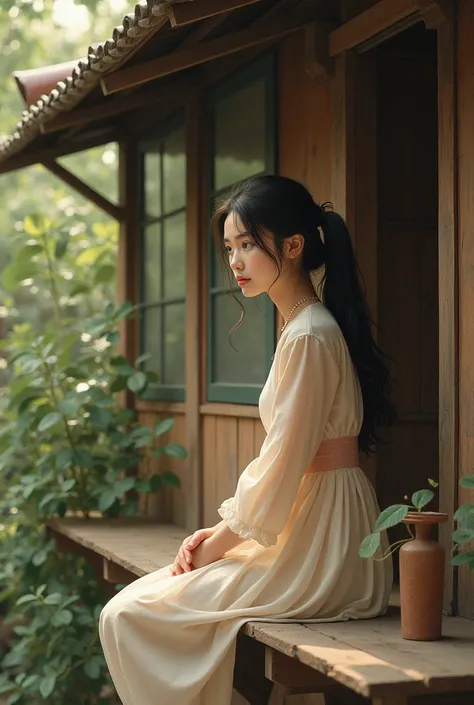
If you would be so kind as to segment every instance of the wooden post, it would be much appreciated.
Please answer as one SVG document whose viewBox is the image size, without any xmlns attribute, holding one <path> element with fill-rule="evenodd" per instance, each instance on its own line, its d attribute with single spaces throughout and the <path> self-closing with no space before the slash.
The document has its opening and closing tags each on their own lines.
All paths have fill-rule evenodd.
<svg viewBox="0 0 474 705">
<path fill-rule="evenodd" d="M 459 162 L 458 167 L 458 185 L 459 249 L 458 256 L 459 278 L 459 476 L 472 474 L 474 466 L 474 397 L 472 391 L 474 387 L 474 239 L 472 234 L 474 219 L 474 202 L 473 195 L 474 173 L 474 44 L 472 40 L 474 29 L 474 5 L 471 0 L 460 0 L 457 5 L 458 11 L 456 26 L 457 44 L 457 130 Z M 474 574 L 468 574 L 466 568 L 462 566 L 459 570 L 459 583 L 458 602 L 459 614 L 464 617 L 474 618 Z M 459 488 L 460 503 L 472 502 L 472 492 Z"/>
<path fill-rule="evenodd" d="M 139 234 L 138 212 L 139 202 L 139 160 L 137 146 L 134 141 L 119 142 L 119 202 L 124 212 L 124 217 L 120 223 L 119 234 L 117 273 L 117 305 L 127 300 L 135 304 L 139 299 L 138 286 L 138 251 L 140 239 Z M 120 352 L 130 361 L 134 361 L 138 354 L 138 319 L 123 321 L 121 328 Z M 134 408 L 134 395 L 127 390 L 125 398 L 126 407 Z"/>
<path fill-rule="evenodd" d="M 449 20 L 438 28 L 438 161 L 439 196 L 438 200 L 439 316 L 439 483 L 440 510 L 448 513 L 450 520 L 440 527 L 440 538 L 447 555 L 445 579 L 444 609 L 447 614 L 454 614 L 456 610 L 453 566 L 449 562 L 453 524 L 452 516 L 456 508 L 458 494 L 457 489 L 459 476 L 458 447 L 459 422 L 458 417 L 458 370 L 459 360 L 458 337 L 458 238 L 457 205 L 456 65 L 455 14 L 453 10 Z"/>
<path fill-rule="evenodd" d="M 188 91 L 186 109 L 187 151 L 187 194 L 186 279 L 186 331 L 185 335 L 186 363 L 186 447 L 188 455 L 186 490 L 186 526 L 191 532 L 202 525 L 202 474 L 201 457 L 202 453 L 200 415 L 201 343 L 201 271 L 204 234 L 201 229 L 202 217 L 202 210 L 204 202 L 202 168 L 204 163 L 202 118 L 203 112 L 201 91 L 197 88 Z"/>
</svg>

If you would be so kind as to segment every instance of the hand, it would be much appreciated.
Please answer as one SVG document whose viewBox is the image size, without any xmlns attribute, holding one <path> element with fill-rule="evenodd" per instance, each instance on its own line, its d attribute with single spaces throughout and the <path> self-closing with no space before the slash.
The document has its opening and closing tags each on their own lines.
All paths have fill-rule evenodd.
<svg viewBox="0 0 474 705">
<path fill-rule="evenodd" d="M 215 527 L 198 530 L 184 540 L 170 569 L 171 575 L 179 575 L 185 572 L 189 572 L 194 569 L 192 562 L 192 551 L 198 547 L 203 541 L 213 535 Z"/>
</svg>

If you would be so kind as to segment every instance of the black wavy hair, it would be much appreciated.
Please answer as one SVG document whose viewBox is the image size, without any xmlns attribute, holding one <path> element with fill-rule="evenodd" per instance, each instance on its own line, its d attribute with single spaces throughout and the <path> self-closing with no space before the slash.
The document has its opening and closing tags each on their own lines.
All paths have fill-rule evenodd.
<svg viewBox="0 0 474 705">
<path fill-rule="evenodd" d="M 396 411 L 391 399 L 392 382 L 388 368 L 384 360 L 388 359 L 376 344 L 372 332 L 372 322 L 349 232 L 342 217 L 328 208 L 330 204 L 318 205 L 304 186 L 297 181 L 281 176 L 265 175 L 250 178 L 235 185 L 231 192 L 215 210 L 213 217 L 214 234 L 218 248 L 226 259 L 223 242 L 224 224 L 229 214 L 238 216 L 244 227 L 251 235 L 256 245 L 272 259 L 280 273 L 283 256 L 283 240 L 297 233 L 304 237 L 302 260 L 303 271 L 307 273 L 325 266 L 321 289 L 323 303 L 335 318 L 343 334 L 359 379 L 363 398 L 364 416 L 359 438 L 359 449 L 368 455 L 375 450 L 375 444 L 381 440 L 377 429 L 392 426 L 396 419 Z M 269 249 L 264 232 L 273 234 L 276 253 Z"/>
</svg>

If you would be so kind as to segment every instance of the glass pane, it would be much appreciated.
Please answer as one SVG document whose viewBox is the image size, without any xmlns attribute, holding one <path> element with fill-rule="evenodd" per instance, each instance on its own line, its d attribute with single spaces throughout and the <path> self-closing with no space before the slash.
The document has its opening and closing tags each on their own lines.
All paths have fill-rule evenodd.
<svg viewBox="0 0 474 705">
<path fill-rule="evenodd" d="M 164 307 L 165 325 L 165 330 L 164 334 L 165 338 L 165 359 L 164 384 L 184 386 L 185 380 L 185 303 L 179 304 L 174 304 Z"/>
<path fill-rule="evenodd" d="M 155 217 L 161 215 L 161 175 L 160 170 L 161 156 L 158 150 L 157 152 L 150 152 L 145 154 L 144 159 L 144 217 Z"/>
<path fill-rule="evenodd" d="M 144 311 L 142 322 L 143 328 L 143 353 L 151 353 L 151 358 L 145 362 L 146 369 L 156 372 L 161 378 L 161 366 L 162 358 L 161 351 L 162 347 L 161 343 L 162 341 L 161 329 L 162 311 L 161 307 L 152 307 Z"/>
<path fill-rule="evenodd" d="M 143 255 L 145 280 L 144 283 L 144 303 L 154 303 L 161 300 L 162 296 L 161 289 L 161 223 L 155 223 L 145 228 L 144 239 L 144 251 Z"/>
<path fill-rule="evenodd" d="M 212 318 L 214 325 L 212 347 L 213 373 L 211 381 L 215 383 L 232 384 L 264 384 L 270 361 L 267 357 L 265 349 L 265 334 L 266 330 L 263 298 L 245 299 L 239 291 L 236 295 L 245 307 L 245 317 L 241 327 L 234 333 L 231 339 L 234 350 L 229 341 L 229 332 L 240 316 L 241 308 L 230 293 L 218 294 L 213 297 Z"/>
<path fill-rule="evenodd" d="M 186 215 L 184 212 L 164 219 L 164 294 L 165 298 L 174 298 L 185 297 L 185 254 L 186 232 Z"/>
<path fill-rule="evenodd" d="M 259 81 L 218 102 L 215 108 L 214 177 L 214 192 L 227 187 L 240 180 L 265 170 L 265 150 L 266 144 L 265 85 L 264 81 Z"/>
<path fill-rule="evenodd" d="M 164 199 L 164 212 L 168 213 L 185 206 L 186 198 L 186 165 L 185 132 L 183 127 L 168 136 L 163 144 L 163 177 Z"/>
</svg>

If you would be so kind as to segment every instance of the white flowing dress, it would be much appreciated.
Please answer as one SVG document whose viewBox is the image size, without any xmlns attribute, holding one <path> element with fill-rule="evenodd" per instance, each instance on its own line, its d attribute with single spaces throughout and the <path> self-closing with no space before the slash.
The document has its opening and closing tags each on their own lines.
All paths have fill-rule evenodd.
<svg viewBox="0 0 474 705">
<path fill-rule="evenodd" d="M 278 343 L 274 360 L 259 402 L 261 418 L 267 434 L 259 456 L 249 464 L 240 477 L 234 497 L 225 500 L 218 511 L 231 530 L 246 540 L 212 564 L 175 577 L 168 566 L 137 580 L 113 597 L 101 612 L 100 636 L 109 669 L 123 705 L 227 705 L 231 704 L 236 635 L 246 621 L 292 622 L 297 621 L 315 622 L 370 618 L 383 614 L 387 608 L 392 581 L 391 561 L 376 562 L 358 557 L 359 542 L 370 532 L 379 511 L 373 487 L 358 466 L 321 472 L 305 473 L 323 440 L 359 435 L 363 414 L 361 391 L 345 341 L 335 320 L 322 303 L 307 306 L 289 322 Z"/>
</svg>

